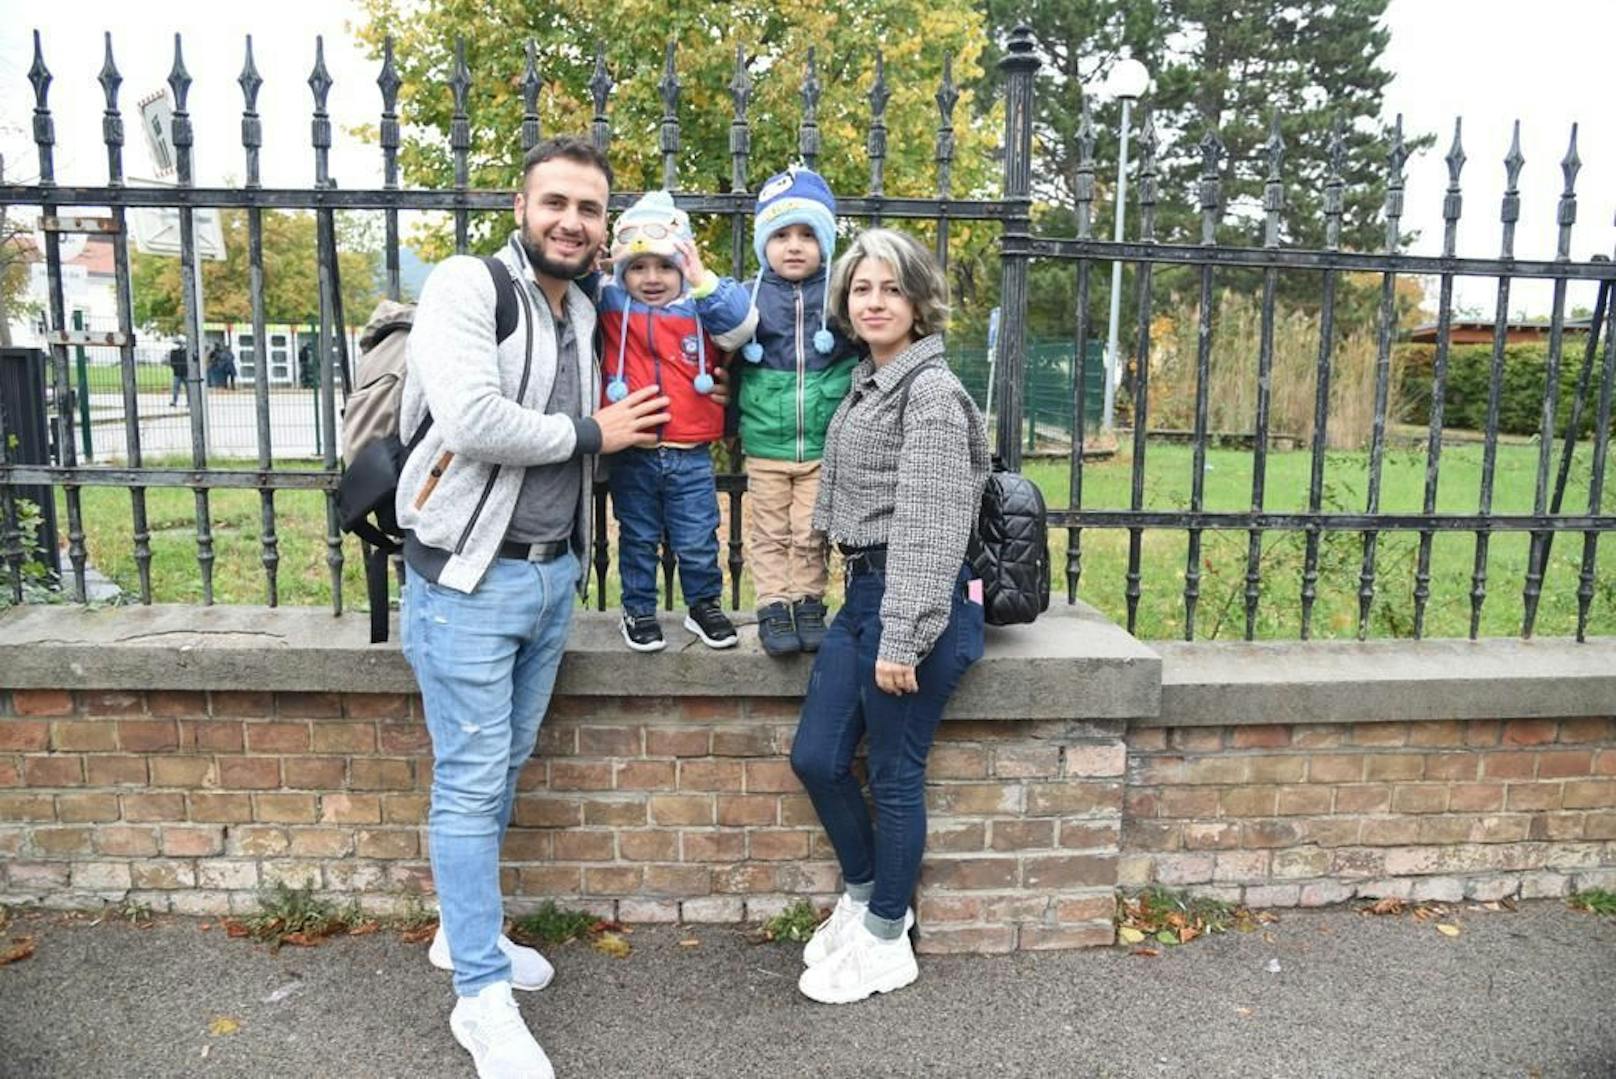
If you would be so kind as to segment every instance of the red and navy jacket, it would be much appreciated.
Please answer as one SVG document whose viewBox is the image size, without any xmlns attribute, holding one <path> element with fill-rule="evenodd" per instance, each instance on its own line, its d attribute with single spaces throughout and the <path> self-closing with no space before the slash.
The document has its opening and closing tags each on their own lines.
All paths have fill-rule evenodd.
<svg viewBox="0 0 1616 1079">
<path fill-rule="evenodd" d="M 635 300 L 610 276 L 600 278 L 597 303 L 600 348 L 602 404 L 609 404 L 610 385 L 621 376 L 628 392 L 656 384 L 670 399 L 670 422 L 657 432 L 660 441 L 696 444 L 721 440 L 725 424 L 725 408 L 695 388 L 697 377 L 727 363 L 732 352 L 751 338 L 758 318 L 746 290 L 729 277 L 718 278 L 713 290 L 696 299 L 690 291 L 671 303 L 655 308 Z"/>
</svg>

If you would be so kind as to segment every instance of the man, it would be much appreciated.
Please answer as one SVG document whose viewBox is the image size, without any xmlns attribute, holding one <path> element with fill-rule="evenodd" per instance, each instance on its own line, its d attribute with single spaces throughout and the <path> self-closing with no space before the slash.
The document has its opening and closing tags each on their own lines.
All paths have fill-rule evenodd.
<svg viewBox="0 0 1616 1079">
<path fill-rule="evenodd" d="M 410 340 L 400 430 L 412 434 L 430 414 L 431 425 L 402 469 L 395 510 L 406 532 L 402 643 L 421 690 L 435 757 L 429 824 L 431 857 L 441 911 L 441 928 L 429 954 L 436 965 L 453 968 L 457 999 L 450 1026 L 483 1077 L 551 1077 L 551 1065 L 519 1015 L 510 990 L 544 988 L 553 970 L 538 952 L 512 944 L 504 935 L 498 851 L 510 817 L 518 772 L 531 753 L 555 681 L 590 543 L 589 495 L 595 455 L 656 443 L 655 429 L 668 421 L 667 398 L 649 386 L 589 415 L 601 395 L 593 354 L 595 311 L 574 280 L 592 269 L 605 234 L 611 170 L 604 156 L 587 141 L 563 136 L 538 145 L 525 157 L 522 187 L 513 200 L 517 230 L 497 257 L 515 279 L 519 316 L 515 332 L 496 342 L 494 279 L 481 259 L 455 256 L 436 268 L 423 288 Z"/>
<path fill-rule="evenodd" d="M 227 342 L 220 342 L 216 347 L 216 357 L 220 368 L 222 383 L 228 390 L 235 391 L 238 371 L 234 354 Z"/>
<path fill-rule="evenodd" d="M 170 403 L 171 407 L 177 406 L 180 395 L 185 392 L 185 383 L 188 373 L 188 352 L 182 343 L 171 349 L 168 355 L 168 363 L 171 369 L 171 396 Z"/>
</svg>

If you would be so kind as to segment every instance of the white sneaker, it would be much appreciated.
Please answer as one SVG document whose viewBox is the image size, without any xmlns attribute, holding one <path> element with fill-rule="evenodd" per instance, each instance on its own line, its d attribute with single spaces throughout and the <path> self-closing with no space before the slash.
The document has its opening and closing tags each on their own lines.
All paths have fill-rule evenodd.
<svg viewBox="0 0 1616 1079">
<path fill-rule="evenodd" d="M 456 1039 L 472 1056 L 479 1079 L 554 1079 L 554 1071 L 547 1057 L 527 1027 L 512 996 L 510 982 L 497 982 L 489 985 L 475 996 L 460 996 L 451 1014 L 451 1029 Z"/>
<path fill-rule="evenodd" d="M 501 933 L 498 943 L 500 949 L 511 962 L 511 985 L 516 989 L 528 991 L 543 990 L 551 981 L 555 972 L 552 966 L 537 950 L 516 944 L 505 935 Z M 453 970 L 453 962 L 447 938 L 440 923 L 429 950 L 428 957 L 432 965 L 443 970 Z"/>
<path fill-rule="evenodd" d="M 799 980 L 799 991 L 811 999 L 824 1004 L 844 1004 L 862 1000 L 876 993 L 885 993 L 910 985 L 918 976 L 918 968 L 908 936 L 904 933 L 890 941 L 875 937 L 860 921 L 854 924 L 848 942 L 818 964 L 805 970 Z"/>
<path fill-rule="evenodd" d="M 802 959 L 805 966 L 815 966 L 849 941 L 852 928 L 862 924 L 863 918 L 868 909 L 868 904 L 854 900 L 844 891 L 830 917 L 820 924 L 804 949 Z M 905 912 L 904 933 L 908 933 L 914 924 L 914 913 L 911 907 Z"/>
</svg>

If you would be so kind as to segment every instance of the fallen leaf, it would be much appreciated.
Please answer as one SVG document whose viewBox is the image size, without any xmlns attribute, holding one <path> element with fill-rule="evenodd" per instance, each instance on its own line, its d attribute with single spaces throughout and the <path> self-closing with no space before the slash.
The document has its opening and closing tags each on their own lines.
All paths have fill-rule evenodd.
<svg viewBox="0 0 1616 1079">
<path fill-rule="evenodd" d="M 1183 944 L 1188 943 L 1200 935 L 1200 931 L 1192 926 L 1184 926 L 1179 930 L 1178 937 L 1178 943 Z"/>
<path fill-rule="evenodd" d="M 1155 934 L 1155 939 L 1162 944 L 1175 945 L 1180 942 L 1175 932 L 1170 929 L 1163 929 Z"/>
<path fill-rule="evenodd" d="M 409 944 L 416 944 L 429 941 L 435 936 L 438 925 L 435 921 L 427 925 L 401 931 L 400 937 L 403 942 Z"/>
<path fill-rule="evenodd" d="M 1436 925 L 1437 930 L 1446 936 L 1451 937 L 1456 937 L 1460 935 L 1461 931 L 1459 927 L 1455 925 L 1446 923 L 1441 923 Z"/>
<path fill-rule="evenodd" d="M 1125 944 L 1137 944 L 1144 940 L 1145 934 L 1139 930 L 1131 926 L 1123 926 L 1118 928 L 1118 936 Z"/>
<path fill-rule="evenodd" d="M 614 958 L 622 959 L 627 957 L 631 951 L 631 946 L 620 934 L 613 932 L 603 932 L 591 943 L 594 949 Z"/>
<path fill-rule="evenodd" d="M 1237 1015 L 1243 1018 L 1249 1018 L 1254 1014 L 1254 1010 L 1249 1007 L 1237 1007 L 1235 1010 Z"/>
<path fill-rule="evenodd" d="M 1148 946 L 1142 946 L 1133 949 L 1130 954 L 1139 957 L 1154 958 L 1161 956 L 1161 949 Z"/>
<path fill-rule="evenodd" d="M 381 927 L 379 923 L 374 921 L 366 921 L 350 927 L 346 931 L 349 936 L 361 936 L 373 934 L 378 931 Z"/>
<path fill-rule="evenodd" d="M 212 929 L 212 923 L 203 922 L 198 925 L 199 931 L 206 932 Z"/>
<path fill-rule="evenodd" d="M 210 1021 L 208 1029 L 210 1035 L 217 1037 L 233 1035 L 239 1031 L 240 1027 L 239 1020 L 226 1016 L 218 1016 Z"/>
<path fill-rule="evenodd" d="M 223 923 L 225 927 L 227 934 L 230 938 L 237 938 L 249 936 L 251 932 L 248 926 L 238 921 L 233 920 L 227 920 Z"/>
<path fill-rule="evenodd" d="M 617 933 L 622 933 L 625 931 L 622 925 L 614 921 L 602 920 L 597 920 L 590 928 L 589 932 L 595 934 L 608 932 Z"/>
<path fill-rule="evenodd" d="M 302 947 L 317 947 L 322 939 L 318 934 L 313 935 L 301 932 L 284 934 L 281 938 L 281 943 Z"/>
<path fill-rule="evenodd" d="M 28 958 L 35 953 L 35 943 L 32 936 L 12 937 L 8 946 L 0 946 L 0 966 L 5 965 Z"/>
<path fill-rule="evenodd" d="M 1367 909 L 1368 913 L 1376 915 L 1393 915 L 1400 914 L 1405 908 L 1405 904 L 1402 899 L 1395 897 L 1384 897 Z"/>
</svg>

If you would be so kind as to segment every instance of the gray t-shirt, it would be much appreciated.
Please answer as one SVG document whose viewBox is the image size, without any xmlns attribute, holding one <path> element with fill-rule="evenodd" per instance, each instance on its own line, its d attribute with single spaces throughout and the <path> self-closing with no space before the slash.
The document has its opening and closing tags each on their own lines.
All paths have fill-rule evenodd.
<svg viewBox="0 0 1616 1079">
<path fill-rule="evenodd" d="M 575 460 L 528 467 L 505 537 L 507 541 L 529 544 L 569 539 L 573 533 L 574 515 L 582 481 L 581 472 Z M 578 342 L 570 320 L 559 318 L 555 320 L 557 339 L 557 372 L 545 413 L 569 416 L 576 420 L 583 414 L 579 383 L 579 351 Z"/>
</svg>

